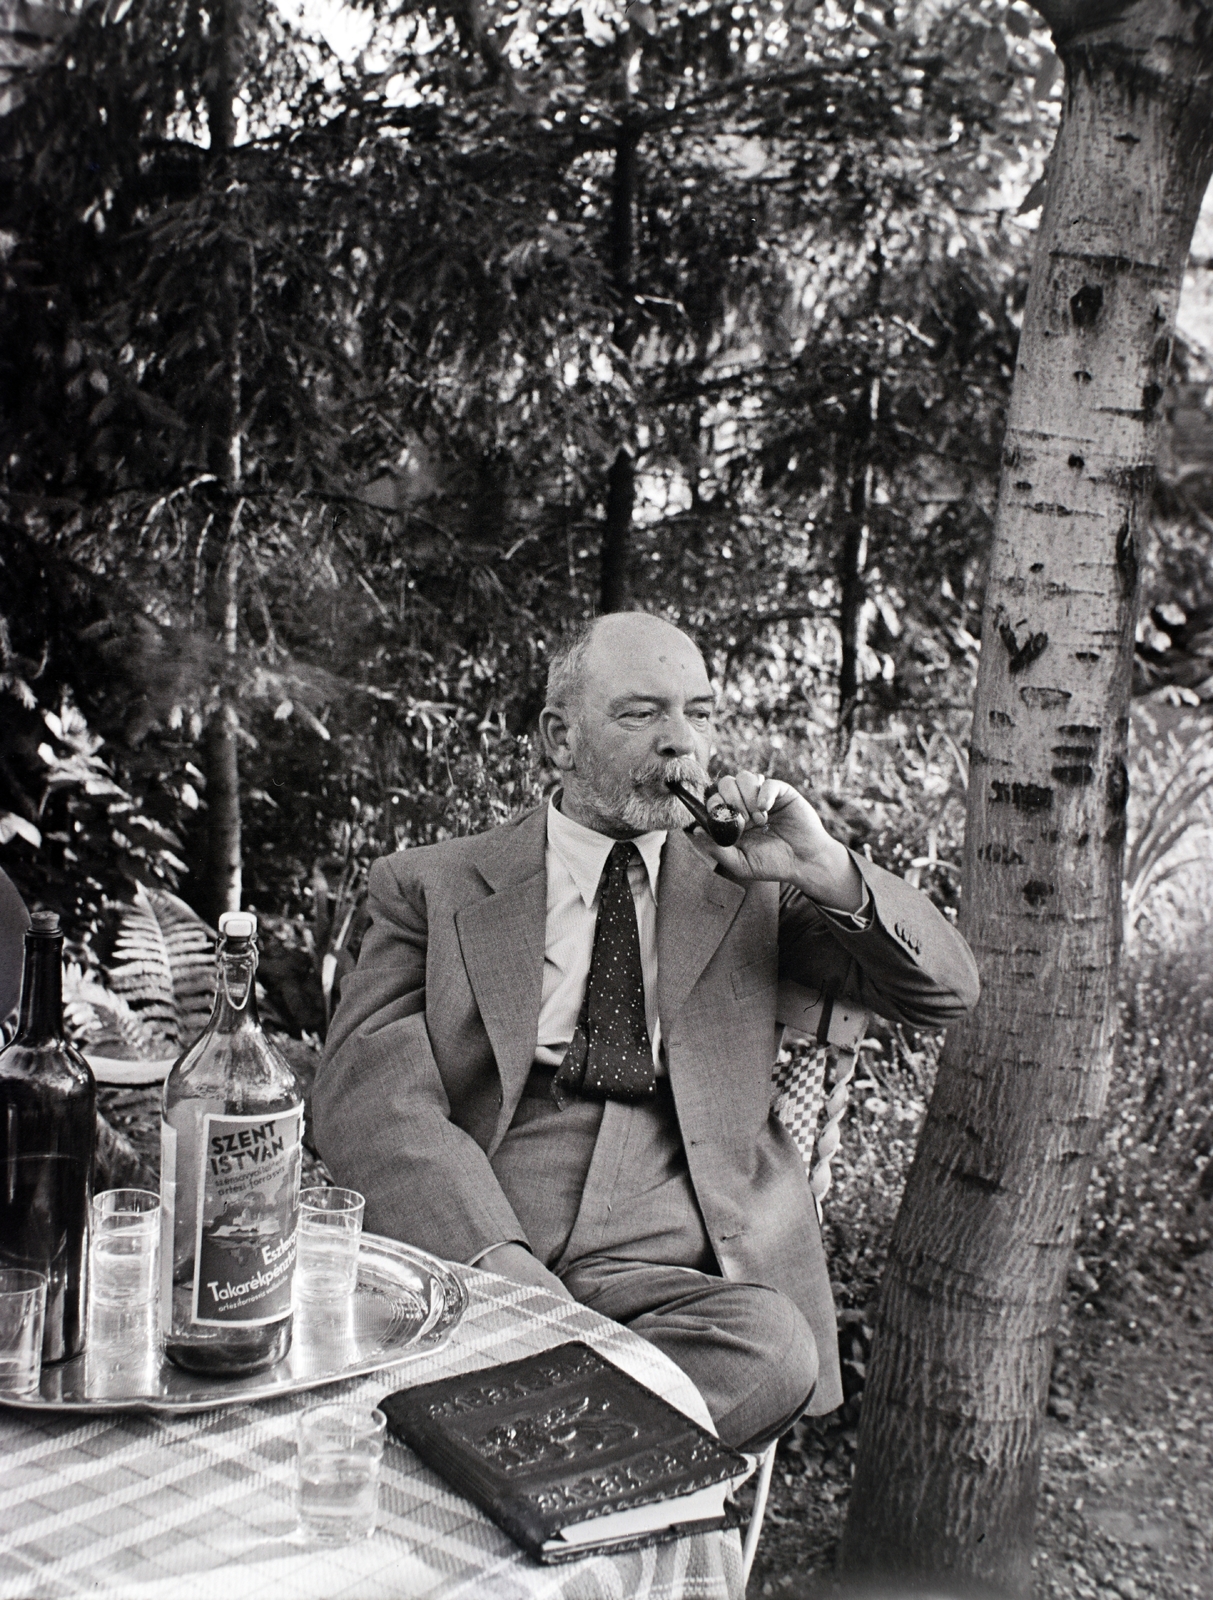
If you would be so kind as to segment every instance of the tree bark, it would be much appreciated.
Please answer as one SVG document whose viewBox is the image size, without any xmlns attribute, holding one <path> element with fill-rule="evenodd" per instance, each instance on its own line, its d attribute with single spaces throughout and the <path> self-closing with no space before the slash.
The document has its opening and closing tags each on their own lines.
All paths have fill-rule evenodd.
<svg viewBox="0 0 1213 1600">
<path fill-rule="evenodd" d="M 865 517 L 867 469 L 861 469 L 852 475 L 847 494 L 847 512 L 839 564 L 840 601 L 839 610 L 840 651 L 838 681 L 838 732 L 840 743 L 846 745 L 853 730 L 860 685 L 860 657 L 863 645 L 863 609 L 866 598 L 865 572 L 867 547 L 867 530 Z"/>
<path fill-rule="evenodd" d="M 635 215 L 638 159 L 637 138 L 628 118 L 629 74 L 635 48 L 630 29 L 623 38 L 620 97 L 622 106 L 616 142 L 608 242 L 610 265 L 618 306 L 613 336 L 614 344 L 627 358 L 635 345 Z M 634 459 L 628 443 L 618 450 L 609 473 L 606 512 L 600 556 L 600 612 L 626 610 L 630 602 L 631 540 L 635 493 Z"/>
<path fill-rule="evenodd" d="M 224 911 L 240 909 L 242 892 L 241 823 L 238 750 L 239 724 L 232 681 L 238 640 L 241 503 L 238 498 L 242 477 L 240 302 L 238 267 L 232 242 L 223 236 L 217 243 L 216 319 L 221 345 L 221 369 L 211 403 L 211 467 L 228 493 L 232 506 L 227 542 L 214 577 L 210 609 L 220 628 L 225 668 L 217 703 L 205 730 L 204 748 L 207 788 L 206 879 L 202 899 L 214 922 Z M 211 163 L 220 168 L 227 162 L 235 141 L 235 97 L 242 73 L 242 0 L 216 0 L 211 12 L 211 67 L 207 103 Z"/>
<path fill-rule="evenodd" d="M 1038 0 L 1066 68 L 1064 111 L 1036 247 L 1011 406 L 988 584 L 972 738 L 962 926 L 977 956 L 985 990 L 976 1011 L 952 1031 L 894 1232 L 863 1403 L 858 1460 L 841 1560 L 850 1574 L 957 1581 L 1027 1596 L 1043 1417 L 1054 1332 L 1109 1082 L 1113 1041 L 1127 779 L 1125 756 L 1141 528 L 1145 525 L 1176 304 L 1194 223 L 1213 165 L 1213 11 L 1208 0 L 1056 5 Z"/>
<path fill-rule="evenodd" d="M 860 659 L 865 641 L 863 623 L 864 607 L 867 597 L 866 570 L 869 535 L 868 517 L 873 485 L 872 440 L 879 402 L 880 378 L 872 378 L 867 384 L 861 407 L 854 411 L 844 474 L 845 492 L 844 532 L 839 567 L 839 627 L 840 637 L 838 739 L 844 750 L 853 731 L 860 690 Z"/>
<path fill-rule="evenodd" d="M 621 447 L 613 461 L 609 476 L 606 515 L 600 559 L 600 611 L 604 613 L 620 611 L 628 608 L 630 597 L 629 567 L 630 563 L 630 543 L 635 487 L 633 459 L 627 447 Z"/>
<path fill-rule="evenodd" d="M 204 745 L 207 785 L 206 880 L 204 900 L 209 917 L 216 924 L 221 913 L 242 908 L 242 831 L 238 754 L 239 722 L 230 681 L 222 684 L 218 703 L 207 724 Z M 239 522 L 240 504 L 234 512 L 227 546 L 215 584 L 223 604 L 222 644 L 227 670 L 231 674 L 238 645 L 238 577 L 240 562 Z"/>
</svg>

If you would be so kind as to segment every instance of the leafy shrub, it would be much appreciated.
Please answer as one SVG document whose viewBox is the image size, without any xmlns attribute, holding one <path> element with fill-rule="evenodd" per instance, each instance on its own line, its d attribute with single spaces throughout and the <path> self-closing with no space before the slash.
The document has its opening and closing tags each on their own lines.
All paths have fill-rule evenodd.
<svg viewBox="0 0 1213 1600">
<path fill-rule="evenodd" d="M 65 1016 L 70 1032 L 94 1053 L 126 1059 L 160 1059 L 178 1054 L 201 1032 L 211 1013 L 215 981 L 215 934 L 190 907 L 173 894 L 137 886 L 134 902 L 122 909 L 110 958 L 102 972 L 67 964 L 64 985 Z"/>
<path fill-rule="evenodd" d="M 1128 953 L 1122 978 L 1120 1047 L 1106 1125 L 1091 1182 L 1080 1251 L 1094 1279 L 1178 1262 L 1208 1249 L 1213 1241 L 1213 1116 L 1209 1109 L 1207 1086 L 1213 1073 L 1213 975 L 1207 958 L 1213 928 L 1206 922 L 1192 924 L 1167 940 L 1142 941 Z"/>
</svg>

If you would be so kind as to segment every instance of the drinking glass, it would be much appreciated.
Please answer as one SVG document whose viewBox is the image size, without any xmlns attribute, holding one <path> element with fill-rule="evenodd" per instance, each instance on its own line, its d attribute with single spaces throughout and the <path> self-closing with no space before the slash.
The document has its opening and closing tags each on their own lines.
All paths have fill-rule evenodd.
<svg viewBox="0 0 1213 1600">
<path fill-rule="evenodd" d="M 89 1287 L 92 1303 L 130 1312 L 154 1303 L 159 1285 L 160 1199 L 154 1192 L 140 1189 L 114 1189 L 95 1196 L 92 1203 Z"/>
<path fill-rule="evenodd" d="M 378 1501 L 378 1480 L 387 1419 L 379 1409 L 369 1411 L 355 1406 L 330 1403 L 311 1406 L 300 1415 L 298 1426 L 297 1511 L 300 1530 L 307 1537 L 329 1545 L 345 1543 L 372 1535 L 376 1524 Z"/>
<path fill-rule="evenodd" d="M 11 1397 L 33 1396 L 38 1394 L 48 1278 L 43 1273 L 24 1268 L 2 1267 L 0 1271 L 0 1395 Z"/>
<path fill-rule="evenodd" d="M 352 1297 L 356 1286 L 358 1255 L 365 1203 L 363 1195 L 349 1189 L 313 1187 L 301 1191 L 296 1283 L 300 1301 L 331 1302 Z"/>
</svg>

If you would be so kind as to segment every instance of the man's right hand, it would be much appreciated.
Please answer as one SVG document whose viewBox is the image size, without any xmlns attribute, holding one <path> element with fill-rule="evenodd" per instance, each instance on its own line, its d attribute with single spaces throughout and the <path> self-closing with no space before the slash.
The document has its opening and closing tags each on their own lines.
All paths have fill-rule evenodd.
<svg viewBox="0 0 1213 1600">
<path fill-rule="evenodd" d="M 500 1275 L 523 1286 L 542 1288 L 560 1298 L 572 1298 L 564 1284 L 551 1272 L 525 1247 L 516 1243 L 504 1243 L 486 1252 L 476 1263 L 478 1267 Z"/>
</svg>

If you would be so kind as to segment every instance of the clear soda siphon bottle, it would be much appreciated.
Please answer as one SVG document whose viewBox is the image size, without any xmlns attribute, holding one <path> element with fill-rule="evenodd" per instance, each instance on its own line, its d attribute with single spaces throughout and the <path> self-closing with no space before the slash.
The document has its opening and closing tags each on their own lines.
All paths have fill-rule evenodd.
<svg viewBox="0 0 1213 1600">
<path fill-rule="evenodd" d="M 57 913 L 34 912 L 24 943 L 24 961 L 18 1032 L 0 1054 L 0 1264 L 30 1268 L 47 1274 L 48 1286 L 42 1357 L 44 1364 L 70 1359 L 80 1353 L 84 1343 L 88 1224 L 96 1130 L 96 1089 L 93 1074 L 82 1054 L 64 1038 L 62 1015 L 62 934 Z"/>
<path fill-rule="evenodd" d="M 218 1376 L 257 1372 L 281 1360 L 290 1349 L 292 1288 L 299 1203 L 303 1100 L 291 1066 L 267 1039 L 258 1019 L 255 992 L 257 918 L 250 913 L 228 913 L 220 918 L 215 1007 L 205 1030 L 172 1067 L 164 1087 L 161 1130 L 162 1271 L 161 1316 L 167 1357 L 184 1369 Z"/>
</svg>

